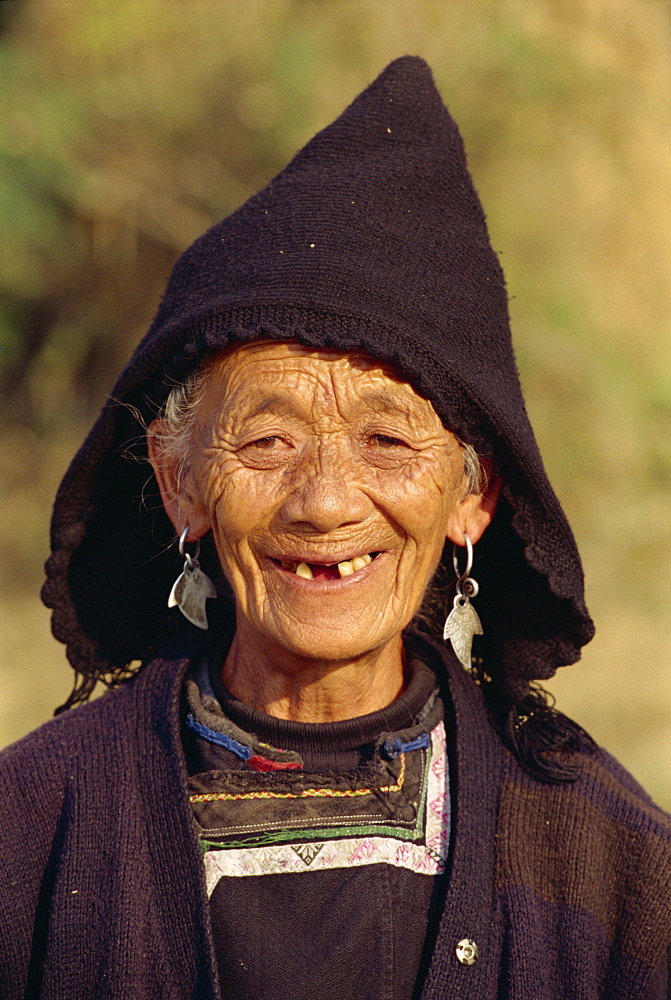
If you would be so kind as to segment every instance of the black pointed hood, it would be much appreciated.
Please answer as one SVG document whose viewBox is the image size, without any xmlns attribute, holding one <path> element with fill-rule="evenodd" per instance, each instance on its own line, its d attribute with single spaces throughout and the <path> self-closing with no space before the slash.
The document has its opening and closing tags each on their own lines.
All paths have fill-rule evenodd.
<svg viewBox="0 0 671 1000">
<path fill-rule="evenodd" d="M 428 66 L 420 58 L 406 57 L 394 61 L 334 122 L 318 133 L 264 189 L 201 237 L 177 261 L 155 321 L 119 379 L 104 410 L 64 478 L 54 506 L 51 556 L 42 598 L 53 610 L 53 633 L 67 644 L 71 664 L 85 677 L 124 673 L 130 661 L 148 661 L 175 625 L 165 602 L 178 567 L 173 531 L 163 513 L 149 466 L 127 454 L 139 435 L 133 407 L 151 421 L 170 391 L 205 355 L 236 340 L 287 339 L 344 350 L 361 349 L 394 365 L 433 405 L 446 426 L 493 458 L 507 485 L 493 523 L 477 547 L 474 574 L 480 582 L 478 609 L 486 632 L 480 651 L 505 678 L 508 690 L 522 693 L 530 679 L 550 677 L 558 666 L 575 661 L 594 631 L 584 603 L 582 568 L 570 528 L 546 476 L 524 406 L 511 344 L 504 277 L 489 241 L 484 215 L 467 169 L 462 139 L 437 91 Z M 224 596 L 217 611 L 225 621 L 233 612 Z"/>
</svg>

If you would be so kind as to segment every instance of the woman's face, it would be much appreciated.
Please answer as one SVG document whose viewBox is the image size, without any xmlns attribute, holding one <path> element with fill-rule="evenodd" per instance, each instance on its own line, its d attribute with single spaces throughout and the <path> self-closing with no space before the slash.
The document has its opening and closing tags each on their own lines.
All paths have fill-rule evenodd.
<svg viewBox="0 0 671 1000">
<path fill-rule="evenodd" d="M 363 354 L 312 350 L 292 343 L 260 341 L 214 358 L 197 410 L 198 428 L 184 492 L 179 500 L 178 531 L 189 523 L 192 538 L 212 530 L 221 563 L 235 596 L 238 625 L 255 633 L 255 638 L 296 656 L 332 660 L 351 658 L 376 649 L 398 636 L 413 616 L 439 560 L 448 528 L 458 515 L 464 488 L 462 451 L 453 435 L 445 430 L 430 403 L 382 363 Z"/>
</svg>

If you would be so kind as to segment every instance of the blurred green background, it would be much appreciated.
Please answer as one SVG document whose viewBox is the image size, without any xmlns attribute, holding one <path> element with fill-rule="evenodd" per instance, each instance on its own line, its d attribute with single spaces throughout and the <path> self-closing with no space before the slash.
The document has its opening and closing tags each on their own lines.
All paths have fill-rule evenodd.
<svg viewBox="0 0 671 1000">
<path fill-rule="evenodd" d="M 578 666 L 564 669 L 551 685 L 560 703 L 628 766 L 661 803 L 671 810 L 671 335 L 671 7 L 667 0 L 387 0 L 376 2 L 110 0 L 5 0 L 0 3 L 0 359 L 2 387 L 0 565 L 2 587 L 0 745 L 13 740 L 48 718 L 70 689 L 71 673 L 38 599 L 52 497 L 61 475 L 124 362 L 150 322 L 172 261 L 194 238 L 268 180 L 317 129 L 327 124 L 394 56 L 419 53 L 431 63 L 442 95 L 462 128 L 472 170 L 509 283 L 514 334 L 529 408 L 553 482 L 575 529 L 585 563 L 589 600 L 599 632 Z"/>
</svg>

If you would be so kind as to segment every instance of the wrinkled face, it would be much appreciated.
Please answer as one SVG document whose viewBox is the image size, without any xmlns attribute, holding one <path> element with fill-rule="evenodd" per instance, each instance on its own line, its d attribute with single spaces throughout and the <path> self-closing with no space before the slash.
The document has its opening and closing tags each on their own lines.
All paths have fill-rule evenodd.
<svg viewBox="0 0 671 1000">
<path fill-rule="evenodd" d="M 440 558 L 449 520 L 464 493 L 463 456 L 454 436 L 445 430 L 430 403 L 381 363 L 363 354 L 311 350 L 292 343 L 260 342 L 214 358 L 197 412 L 199 427 L 191 465 L 191 492 L 212 530 L 221 562 L 235 595 L 238 621 L 263 640 L 294 654 L 322 659 L 345 659 L 376 649 L 398 636 L 414 614 Z"/>
</svg>

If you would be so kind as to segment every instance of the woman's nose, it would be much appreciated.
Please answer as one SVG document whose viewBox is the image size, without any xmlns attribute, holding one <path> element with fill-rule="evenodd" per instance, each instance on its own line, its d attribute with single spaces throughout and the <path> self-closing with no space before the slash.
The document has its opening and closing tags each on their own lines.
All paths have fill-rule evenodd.
<svg viewBox="0 0 671 1000">
<path fill-rule="evenodd" d="M 347 524 L 359 523 L 367 518 L 373 509 L 373 504 L 358 482 L 355 473 L 353 457 L 346 456 L 345 449 L 334 447 L 320 447 L 318 457 L 308 462 L 302 463 L 298 473 L 299 482 L 295 483 L 282 508 L 283 519 L 295 528 L 322 533 L 327 533 Z"/>
</svg>

